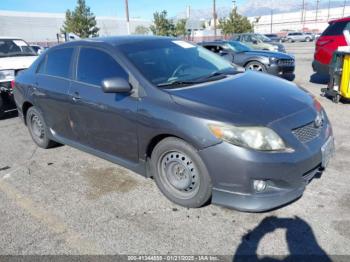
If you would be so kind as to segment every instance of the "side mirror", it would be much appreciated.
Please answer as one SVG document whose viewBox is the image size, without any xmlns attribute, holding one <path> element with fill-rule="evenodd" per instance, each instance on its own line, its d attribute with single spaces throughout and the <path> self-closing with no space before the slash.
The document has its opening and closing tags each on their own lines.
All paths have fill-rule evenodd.
<svg viewBox="0 0 350 262">
<path fill-rule="evenodd" d="M 252 43 L 256 45 L 257 43 L 258 45 L 258 41 L 255 39 L 251 41 L 253 42 Z"/>
<path fill-rule="evenodd" d="M 221 56 L 225 56 L 229 54 L 228 52 L 221 50 L 219 52 L 220 57 Z"/>
<path fill-rule="evenodd" d="M 102 81 L 102 91 L 105 93 L 130 93 L 132 89 L 132 88 L 128 81 L 123 78 L 109 78 Z"/>
</svg>

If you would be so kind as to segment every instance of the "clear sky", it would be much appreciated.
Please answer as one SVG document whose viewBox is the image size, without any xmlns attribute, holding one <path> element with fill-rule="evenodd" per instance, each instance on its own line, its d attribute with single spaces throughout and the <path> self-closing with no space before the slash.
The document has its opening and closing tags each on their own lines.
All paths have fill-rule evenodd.
<svg viewBox="0 0 350 262">
<path fill-rule="evenodd" d="M 190 5 L 194 9 L 204 9 L 212 7 L 212 0 L 129 0 L 130 18 L 138 18 L 151 20 L 152 16 L 155 11 L 167 10 L 170 17 L 186 10 L 186 6 Z M 73 9 L 76 4 L 77 0 L 0 0 L 0 10 L 43 12 L 59 13 L 64 12 L 68 9 Z M 88 6 L 90 6 L 92 11 L 98 16 L 113 16 L 124 17 L 124 0 L 86 0 Z M 232 0 L 217 0 L 217 6 L 227 7 L 232 6 Z M 238 5 L 245 0 L 237 0 Z"/>
</svg>

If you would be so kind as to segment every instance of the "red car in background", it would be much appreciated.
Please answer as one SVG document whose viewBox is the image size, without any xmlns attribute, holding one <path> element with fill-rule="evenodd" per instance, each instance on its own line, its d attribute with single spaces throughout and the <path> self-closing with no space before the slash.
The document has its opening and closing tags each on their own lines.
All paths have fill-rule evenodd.
<svg viewBox="0 0 350 262">
<path fill-rule="evenodd" d="M 319 38 L 316 43 L 316 48 L 314 56 L 314 60 L 312 64 L 314 71 L 321 74 L 329 74 L 329 65 L 331 61 L 333 54 L 338 48 L 340 46 L 344 46 L 348 45 L 342 32 L 346 29 L 350 30 L 350 17 L 330 21 L 327 28 Z"/>
</svg>

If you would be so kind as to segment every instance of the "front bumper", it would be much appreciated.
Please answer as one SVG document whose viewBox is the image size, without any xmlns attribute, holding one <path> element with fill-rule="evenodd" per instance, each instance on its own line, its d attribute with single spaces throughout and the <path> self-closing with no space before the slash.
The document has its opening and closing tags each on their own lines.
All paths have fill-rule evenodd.
<svg viewBox="0 0 350 262">
<path fill-rule="evenodd" d="M 306 186 L 315 176 L 321 175 L 322 171 L 322 148 L 331 134 L 331 128 L 329 124 L 329 130 L 322 133 L 320 137 L 309 143 L 309 145 L 302 145 L 293 152 L 273 153 L 257 151 L 235 146 L 225 142 L 219 144 L 202 150 L 201 149 L 200 154 L 206 165 L 212 180 L 213 186 L 213 192 L 212 203 L 244 211 L 253 212 L 259 212 L 273 209 L 285 205 L 302 196 Z M 267 188 L 262 192 L 258 192 L 254 189 L 253 184 L 254 180 L 263 180 L 267 182 Z"/>
<path fill-rule="evenodd" d="M 267 68 L 267 72 L 270 74 L 278 76 L 280 75 L 293 74 L 295 70 L 295 65 L 286 65 L 270 64 Z"/>
</svg>

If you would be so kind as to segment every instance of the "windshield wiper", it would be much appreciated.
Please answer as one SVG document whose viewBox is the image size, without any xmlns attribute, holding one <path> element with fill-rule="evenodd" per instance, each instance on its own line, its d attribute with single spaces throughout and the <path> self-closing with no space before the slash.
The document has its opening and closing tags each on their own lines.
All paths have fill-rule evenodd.
<svg viewBox="0 0 350 262">
<path fill-rule="evenodd" d="M 199 83 L 200 82 L 194 81 L 184 81 L 179 80 L 175 81 L 168 82 L 157 84 L 157 87 L 168 87 L 172 86 L 176 87 L 183 86 L 187 86 Z"/>
</svg>

